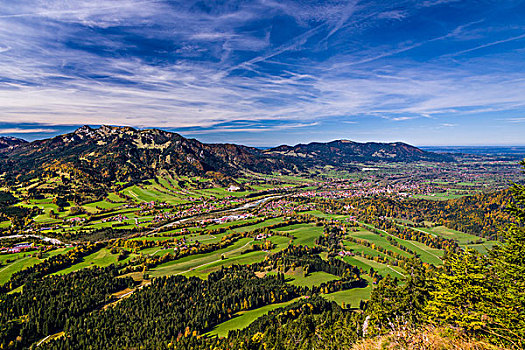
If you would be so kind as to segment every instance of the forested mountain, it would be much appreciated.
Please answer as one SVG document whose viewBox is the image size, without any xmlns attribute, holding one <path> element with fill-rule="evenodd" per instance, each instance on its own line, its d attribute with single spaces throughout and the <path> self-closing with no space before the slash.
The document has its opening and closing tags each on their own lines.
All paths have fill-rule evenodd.
<svg viewBox="0 0 525 350">
<path fill-rule="evenodd" d="M 281 169 L 286 165 L 283 161 L 262 156 L 257 149 L 229 144 L 205 144 L 193 139 L 187 139 L 177 134 L 156 129 L 138 130 L 128 127 L 117 127 L 103 126 L 97 129 L 84 126 L 71 133 L 33 142 L 0 153 L 0 167 L 11 174 L 28 174 L 37 173 L 47 170 L 80 174 L 98 181 L 128 181 L 151 178 L 161 170 L 166 169 L 176 174 L 195 175 L 204 175 L 207 171 L 219 172 L 225 175 L 234 175 L 246 170 L 265 172 Z"/>
<path fill-rule="evenodd" d="M 7 148 L 12 146 L 16 146 L 27 143 L 25 140 L 13 137 L 10 137 L 0 136 L 0 149 L 2 149 Z"/>
<path fill-rule="evenodd" d="M 12 175 L 27 175 L 38 174 L 45 171 L 65 172 L 79 174 L 97 181 L 129 181 L 152 178 L 164 168 L 175 174 L 196 175 L 204 175 L 208 172 L 216 172 L 229 176 L 238 175 L 244 172 L 270 173 L 276 171 L 300 172 L 315 166 L 332 165 L 353 169 L 352 162 L 403 161 L 448 161 L 453 160 L 448 156 L 427 152 L 403 143 L 359 143 L 348 141 L 335 141 L 328 143 L 312 143 L 307 145 L 281 146 L 263 151 L 252 147 L 232 144 L 205 144 L 193 139 L 187 139 L 178 134 L 155 129 L 137 130 L 130 127 L 119 127 L 103 126 L 97 129 L 85 126 L 71 133 L 29 143 L 11 138 L 3 138 L 0 144 L 19 144 L 14 148 L 6 148 L 0 152 L 0 168 Z"/>
<path fill-rule="evenodd" d="M 340 165 L 357 161 L 362 162 L 375 162 L 379 161 L 396 162 L 428 161 L 445 162 L 454 160 L 451 156 L 424 151 L 416 147 L 401 142 L 391 143 L 378 143 L 374 142 L 360 143 L 347 140 L 337 140 L 332 142 L 324 143 L 315 142 L 307 144 L 299 144 L 295 146 L 290 146 L 284 145 L 264 151 L 268 155 L 277 155 L 296 158 L 301 158 L 306 161 L 319 162 L 323 162 L 329 165 Z"/>
</svg>

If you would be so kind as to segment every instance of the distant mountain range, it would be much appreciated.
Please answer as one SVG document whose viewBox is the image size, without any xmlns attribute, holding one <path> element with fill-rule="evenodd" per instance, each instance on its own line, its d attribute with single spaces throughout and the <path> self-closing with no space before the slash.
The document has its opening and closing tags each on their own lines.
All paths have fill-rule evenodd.
<svg viewBox="0 0 525 350">
<path fill-rule="evenodd" d="M 361 143 L 345 140 L 338 140 L 326 143 L 321 143 L 315 142 L 307 144 L 299 144 L 295 146 L 281 146 L 263 151 L 267 155 L 280 156 L 298 158 L 302 158 L 306 160 L 311 160 L 311 163 L 338 166 L 358 162 L 376 162 L 380 161 L 391 162 L 410 162 L 419 161 L 442 162 L 448 162 L 453 160 L 450 156 L 431 152 L 424 151 L 416 147 L 401 142 L 391 143 L 379 143 L 375 142 Z"/>
<path fill-rule="evenodd" d="M 178 134 L 156 129 L 137 130 L 130 127 L 119 127 L 105 126 L 95 129 L 88 126 L 83 126 L 74 132 L 28 143 L 22 140 L 13 138 L 1 138 L 0 145 L 0 172 L 12 175 L 32 176 L 48 171 L 73 173 L 83 175 L 95 181 L 130 181 L 152 178 L 162 170 L 181 175 L 204 175 L 209 172 L 213 172 L 228 176 L 235 176 L 247 172 L 269 173 L 276 172 L 298 172 L 307 170 L 315 166 L 330 165 L 355 170 L 355 162 L 409 162 L 418 161 L 445 162 L 454 160 L 450 156 L 425 151 L 403 143 L 360 143 L 342 140 L 325 143 L 300 144 L 295 146 L 281 146 L 264 150 L 235 144 L 205 144 L 193 139 L 187 139 Z"/>
</svg>

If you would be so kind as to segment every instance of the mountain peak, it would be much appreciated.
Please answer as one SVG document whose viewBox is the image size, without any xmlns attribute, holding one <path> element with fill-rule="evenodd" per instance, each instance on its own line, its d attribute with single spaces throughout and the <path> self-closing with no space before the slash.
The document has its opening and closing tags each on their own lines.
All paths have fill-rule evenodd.
<svg viewBox="0 0 525 350">
<path fill-rule="evenodd" d="M 96 130 L 100 133 L 107 134 L 123 133 L 128 132 L 136 132 L 137 130 L 131 127 L 127 126 L 116 126 L 102 125 L 101 127 Z"/>
<path fill-rule="evenodd" d="M 87 125 L 83 125 L 83 126 L 79 128 L 74 131 L 75 134 L 86 134 L 90 133 L 94 131 L 94 129 Z"/>
</svg>

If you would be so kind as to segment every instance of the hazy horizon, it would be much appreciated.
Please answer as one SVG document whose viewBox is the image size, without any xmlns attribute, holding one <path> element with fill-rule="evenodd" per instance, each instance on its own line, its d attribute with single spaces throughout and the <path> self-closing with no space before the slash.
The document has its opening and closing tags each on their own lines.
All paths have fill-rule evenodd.
<svg viewBox="0 0 525 350">
<path fill-rule="evenodd" d="M 299 144 L 306 144 L 314 142 L 319 142 L 323 143 L 341 140 L 345 140 L 362 143 L 370 142 L 385 143 L 403 142 L 420 148 L 484 148 L 482 147 L 491 148 L 497 148 L 502 147 L 506 148 L 519 147 L 525 147 L 525 144 L 497 144 L 489 145 L 485 144 L 469 145 L 462 145 L 458 144 L 452 145 L 445 144 L 441 145 L 431 145 L 421 144 L 423 145 L 413 144 L 400 140 L 389 141 L 379 140 L 358 140 L 350 138 L 340 138 L 338 139 L 332 139 L 320 141 L 321 140 L 312 140 L 293 143 L 282 143 L 270 145 L 255 145 L 245 144 L 238 142 L 221 142 L 224 143 L 233 143 L 262 149 L 271 148 L 283 145 L 293 146 Z M 33 137 L 26 138 L 21 135 L 15 133 L 11 134 L 0 134 L 0 136 L 10 136 L 19 138 L 30 142 L 54 137 L 63 134 L 70 133 L 83 126 L 83 125 L 73 127 L 69 127 L 62 132 L 59 132 L 51 134 L 46 133 L 39 136 L 36 134 L 29 134 Z M 172 132 L 177 133 L 186 138 L 192 138 L 204 143 L 222 143 L 220 142 L 207 142 L 197 137 L 185 135 L 174 130 L 166 130 Z M 136 128 L 137 130 L 154 129 L 159 129 L 164 130 L 160 128 Z M 92 128 L 98 128 L 102 125 L 97 125 L 95 126 L 91 125 Z"/>
</svg>

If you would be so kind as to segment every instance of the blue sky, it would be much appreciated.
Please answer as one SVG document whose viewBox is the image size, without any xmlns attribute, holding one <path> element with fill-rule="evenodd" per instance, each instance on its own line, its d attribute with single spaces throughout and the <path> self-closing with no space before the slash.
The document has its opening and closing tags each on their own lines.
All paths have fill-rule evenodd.
<svg viewBox="0 0 525 350">
<path fill-rule="evenodd" d="M 11 135 L 29 139 L 42 138 L 72 130 L 81 125 L 127 125 L 140 128 L 155 127 L 178 132 L 205 142 L 231 142 L 260 146 L 340 139 L 363 141 L 402 141 L 417 145 L 524 145 L 525 139 L 525 1 L 480 1 L 429 0 L 407 1 L 289 1 L 267 0 L 254 1 L 72 0 L 0 0 L 0 135 Z"/>
</svg>

